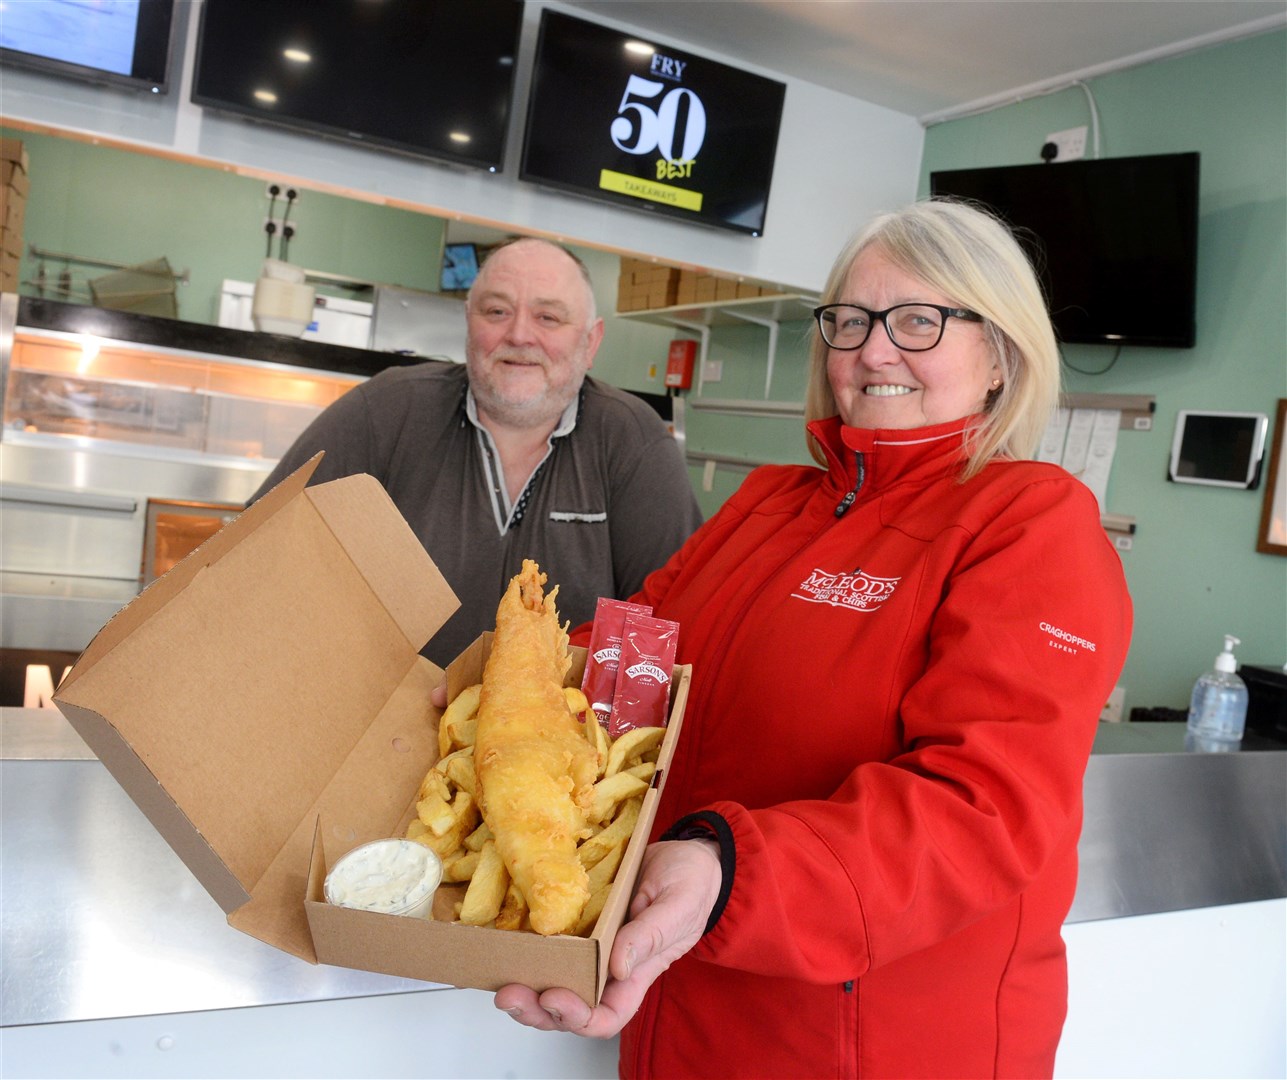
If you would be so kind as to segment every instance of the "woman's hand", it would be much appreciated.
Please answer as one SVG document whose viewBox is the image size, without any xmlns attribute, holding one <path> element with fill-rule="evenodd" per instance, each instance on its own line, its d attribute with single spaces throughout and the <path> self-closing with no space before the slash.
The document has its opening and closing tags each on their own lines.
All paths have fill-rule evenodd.
<svg viewBox="0 0 1287 1080">
<path fill-rule="evenodd" d="M 590 1037 L 607 1038 L 618 1034 L 638 1009 L 648 988 L 672 963 L 696 945 L 718 897 L 722 881 L 719 846 L 715 840 L 662 841 L 649 846 L 644 854 L 638 883 L 630 908 L 630 917 L 616 935 L 609 963 L 609 979 L 598 1006 L 592 1009 L 574 992 L 559 987 L 539 993 L 520 985 L 505 986 L 495 995 L 495 1005 L 522 1024 L 542 1030 L 559 1030 Z"/>
</svg>

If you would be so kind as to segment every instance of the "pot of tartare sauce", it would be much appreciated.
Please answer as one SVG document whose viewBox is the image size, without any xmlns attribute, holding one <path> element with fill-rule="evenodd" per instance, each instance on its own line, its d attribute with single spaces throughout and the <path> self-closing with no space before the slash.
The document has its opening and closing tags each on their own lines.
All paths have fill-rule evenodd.
<svg viewBox="0 0 1287 1080">
<path fill-rule="evenodd" d="M 325 898 L 329 903 L 352 908 L 416 917 L 429 917 L 434 894 L 441 881 L 442 865 L 436 853 L 416 841 L 392 838 L 373 841 L 355 848 L 342 857 L 327 875 L 324 887 Z"/>
</svg>

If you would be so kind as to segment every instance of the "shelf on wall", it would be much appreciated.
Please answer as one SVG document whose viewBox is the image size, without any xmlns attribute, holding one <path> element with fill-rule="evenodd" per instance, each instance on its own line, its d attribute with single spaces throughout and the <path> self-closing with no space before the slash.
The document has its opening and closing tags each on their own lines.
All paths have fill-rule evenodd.
<svg viewBox="0 0 1287 1080">
<path fill-rule="evenodd" d="M 817 298 L 802 294 L 780 294 L 775 295 L 680 305 L 665 308 L 618 312 L 616 317 L 685 329 L 698 335 L 700 342 L 697 391 L 701 392 L 711 329 L 715 327 L 752 324 L 763 326 L 768 330 L 767 365 L 764 397 L 769 398 L 776 356 L 780 325 L 784 322 L 795 322 L 809 319 Z"/>
<path fill-rule="evenodd" d="M 698 412 L 707 412 L 725 415 L 734 415 L 758 417 L 803 418 L 804 414 L 804 403 L 766 400 L 739 400 L 692 397 L 687 400 L 687 407 Z"/>
<path fill-rule="evenodd" d="M 687 325 L 692 324 L 709 326 L 734 325 L 747 321 L 768 320 L 779 322 L 798 321 L 810 318 L 812 310 L 818 303 L 817 298 L 801 294 L 778 294 L 774 295 L 679 305 L 664 308 L 617 312 L 617 317 L 668 325 Z"/>
<path fill-rule="evenodd" d="M 1136 395 L 1089 393 L 1070 393 L 1062 395 L 1060 403 L 1064 408 L 1079 409 L 1119 410 L 1121 414 L 1120 427 L 1129 430 L 1151 430 L 1156 406 L 1155 398 L 1151 395 Z"/>
</svg>

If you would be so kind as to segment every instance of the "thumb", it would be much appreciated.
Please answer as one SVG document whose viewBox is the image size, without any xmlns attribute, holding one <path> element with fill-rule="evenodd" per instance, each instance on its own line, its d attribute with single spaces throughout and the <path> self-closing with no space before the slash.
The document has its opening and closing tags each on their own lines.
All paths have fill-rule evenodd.
<svg viewBox="0 0 1287 1080">
<path fill-rule="evenodd" d="M 435 708 L 440 709 L 445 709 L 448 703 L 447 687 L 445 681 L 432 688 L 430 695 L 430 704 Z"/>
</svg>

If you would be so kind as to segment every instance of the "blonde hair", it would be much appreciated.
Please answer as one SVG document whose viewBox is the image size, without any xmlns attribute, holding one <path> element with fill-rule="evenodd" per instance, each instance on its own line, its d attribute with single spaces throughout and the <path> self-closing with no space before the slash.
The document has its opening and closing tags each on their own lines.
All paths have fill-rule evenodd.
<svg viewBox="0 0 1287 1080">
<path fill-rule="evenodd" d="M 821 303 L 837 303 L 854 260 L 866 249 L 877 246 L 892 263 L 957 304 L 984 316 L 985 336 L 1002 373 L 1002 386 L 988 396 L 983 419 L 970 433 L 962 481 L 978 473 L 994 457 L 1028 458 L 1034 453 L 1058 401 L 1060 389 L 1059 352 L 1040 283 L 1029 260 L 1006 224 L 979 206 L 952 199 L 930 199 L 877 217 L 859 232 L 839 254 L 828 277 Z M 806 396 L 806 422 L 837 414 L 838 407 L 825 371 L 829 349 L 814 325 L 811 342 L 809 384 Z M 826 464 L 820 448 L 809 435 L 810 450 L 817 461 Z"/>
</svg>

